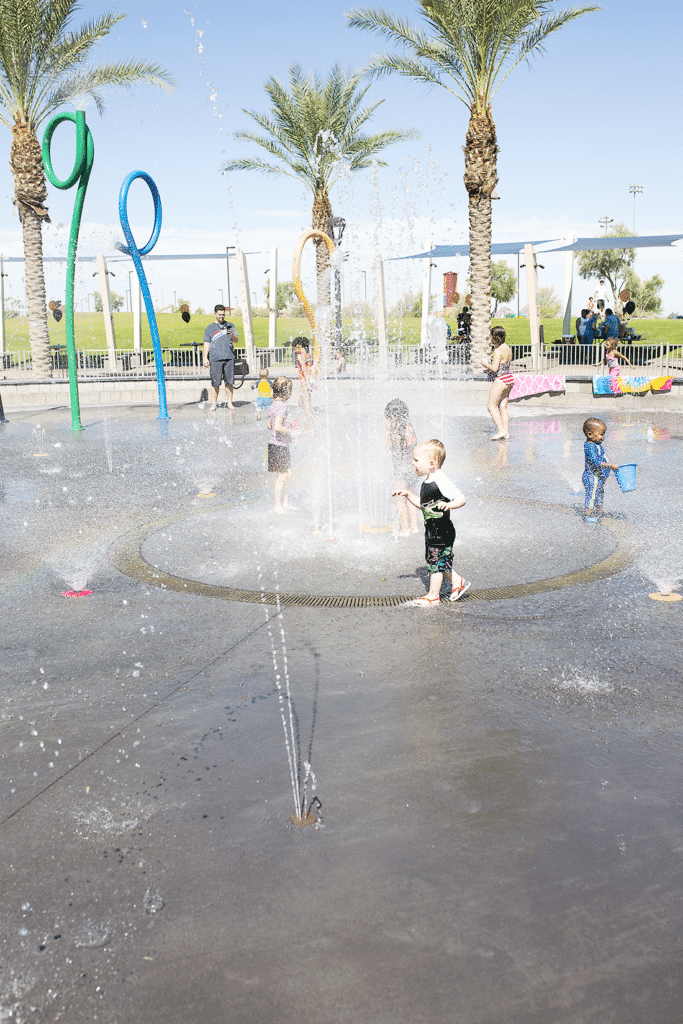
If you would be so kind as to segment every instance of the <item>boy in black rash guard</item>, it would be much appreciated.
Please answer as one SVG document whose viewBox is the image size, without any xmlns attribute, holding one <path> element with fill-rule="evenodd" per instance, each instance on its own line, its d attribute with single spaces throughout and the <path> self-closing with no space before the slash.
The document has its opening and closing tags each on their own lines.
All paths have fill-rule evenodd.
<svg viewBox="0 0 683 1024">
<path fill-rule="evenodd" d="M 452 548 L 455 537 L 455 530 L 451 521 L 450 510 L 461 508 L 467 500 L 441 469 L 446 456 L 445 448 L 442 442 L 434 439 L 415 446 L 413 457 L 413 466 L 417 475 L 425 478 L 419 496 L 408 490 L 396 490 L 393 495 L 404 497 L 423 512 L 425 523 L 425 555 L 430 574 L 430 586 L 428 594 L 413 602 L 422 608 L 440 604 L 440 592 L 444 574 L 451 578 L 452 588 L 449 601 L 457 601 L 472 585 L 459 575 L 457 585 L 453 581 L 452 563 L 453 555 Z"/>
</svg>

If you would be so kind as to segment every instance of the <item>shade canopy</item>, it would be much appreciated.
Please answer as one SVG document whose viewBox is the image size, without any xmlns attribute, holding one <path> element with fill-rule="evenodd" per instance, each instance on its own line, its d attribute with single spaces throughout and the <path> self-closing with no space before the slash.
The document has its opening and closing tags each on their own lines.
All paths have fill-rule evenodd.
<svg viewBox="0 0 683 1024">
<path fill-rule="evenodd" d="M 673 234 L 671 235 L 661 235 L 618 237 L 609 237 L 603 236 L 579 238 L 571 243 L 544 249 L 544 253 L 595 250 L 609 250 L 648 247 L 666 247 L 683 238 L 683 234 Z M 469 255 L 469 245 L 440 245 L 433 247 L 431 251 L 392 259 L 412 259 L 443 258 Z M 529 244 L 534 247 L 550 245 L 557 242 L 557 239 L 520 242 L 497 243 L 491 244 L 491 255 L 509 255 L 521 253 L 525 245 Z"/>
</svg>

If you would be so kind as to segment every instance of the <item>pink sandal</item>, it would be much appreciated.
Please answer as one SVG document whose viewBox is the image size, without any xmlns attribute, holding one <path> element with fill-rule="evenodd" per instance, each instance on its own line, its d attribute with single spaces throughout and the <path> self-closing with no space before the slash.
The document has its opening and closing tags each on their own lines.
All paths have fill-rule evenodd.
<svg viewBox="0 0 683 1024">
<path fill-rule="evenodd" d="M 460 599 L 471 587 L 471 582 L 467 581 L 463 579 L 461 585 L 457 587 L 453 587 L 449 600 L 450 602 L 454 602 Z"/>
<path fill-rule="evenodd" d="M 440 597 L 436 597 L 432 598 L 426 595 L 417 599 L 413 602 L 414 606 L 421 607 L 431 607 L 440 604 Z"/>
</svg>

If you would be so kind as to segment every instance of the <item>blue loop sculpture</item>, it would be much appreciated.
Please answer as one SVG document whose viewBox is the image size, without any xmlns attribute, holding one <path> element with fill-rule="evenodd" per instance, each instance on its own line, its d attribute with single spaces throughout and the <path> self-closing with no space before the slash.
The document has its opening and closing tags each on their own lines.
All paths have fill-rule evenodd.
<svg viewBox="0 0 683 1024">
<path fill-rule="evenodd" d="M 147 173 L 137 170 L 127 175 L 122 184 L 119 197 L 119 215 L 122 228 L 128 245 L 119 247 L 123 253 L 132 257 L 144 299 L 153 346 L 158 389 L 159 407 L 159 419 L 168 419 L 164 368 L 157 322 L 145 273 L 142 264 L 141 257 L 149 253 L 156 243 L 160 234 L 162 219 L 162 212 L 160 196 L 155 182 Z M 139 178 L 143 179 L 151 190 L 154 206 L 154 225 L 149 240 L 140 250 L 136 244 L 130 228 L 127 209 L 128 192 L 133 181 Z"/>
</svg>

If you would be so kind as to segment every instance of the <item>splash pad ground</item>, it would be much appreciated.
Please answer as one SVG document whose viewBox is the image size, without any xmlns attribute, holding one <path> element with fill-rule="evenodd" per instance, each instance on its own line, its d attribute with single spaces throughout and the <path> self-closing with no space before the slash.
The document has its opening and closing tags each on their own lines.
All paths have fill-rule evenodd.
<svg viewBox="0 0 683 1024">
<path fill-rule="evenodd" d="M 516 414 L 508 446 L 490 444 L 488 420 L 438 405 L 412 382 L 406 395 L 419 437 L 441 436 L 449 452 L 445 467 L 469 497 L 457 523 L 456 563 L 473 579 L 473 592 L 456 605 L 424 610 L 385 602 L 424 591 L 422 541 L 361 529 L 392 524 L 391 471 L 383 455 L 381 411 L 390 393 L 366 391 L 333 411 L 324 457 L 305 438 L 294 453 L 296 514 L 275 521 L 264 496 L 263 429 L 247 406 L 212 417 L 197 406 L 174 408 L 169 424 L 158 423 L 154 409 L 86 414 L 83 434 L 71 435 L 67 410 L 13 417 L 2 430 L 3 779 L 0 838 L 3 920 L 0 1019 L 159 1024 L 227 1022 L 447 1021 L 479 1024 L 676 1019 L 682 994 L 679 794 L 683 773 L 681 677 L 676 654 L 681 605 L 649 601 L 658 560 L 640 553 L 659 529 L 661 575 L 671 574 L 681 553 L 672 524 L 680 507 L 681 421 L 667 416 L 668 440 L 647 444 L 648 421 L 613 413 L 606 445 L 614 460 L 638 462 L 638 492 L 624 496 L 608 482 L 605 522 L 592 529 L 581 522 L 582 415 Z M 296 828 L 272 663 L 286 652 L 300 752 L 315 771 L 324 827 Z M 333 474 L 333 543 L 329 541 L 328 450 Z M 358 607 L 318 600 L 360 596 L 378 600 Z M 87 601 L 64 601 L 66 590 L 93 590 Z M 283 594 L 282 620 L 269 599 Z"/>
</svg>

